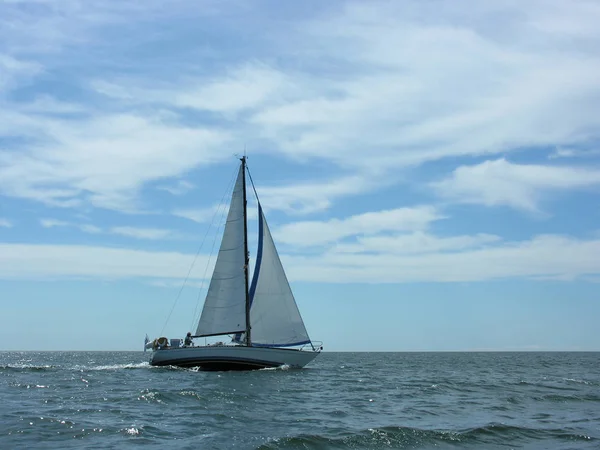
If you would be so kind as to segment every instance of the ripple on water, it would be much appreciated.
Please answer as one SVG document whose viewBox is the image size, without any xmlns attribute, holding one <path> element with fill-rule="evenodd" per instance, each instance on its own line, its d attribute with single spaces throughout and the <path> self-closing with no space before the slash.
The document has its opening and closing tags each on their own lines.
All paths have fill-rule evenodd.
<svg viewBox="0 0 600 450">
<path fill-rule="evenodd" d="M 280 369 L 238 373 L 214 373 L 172 368 L 148 367 L 147 356 L 139 353 L 108 353 L 50 353 L 9 355 L 0 353 L 0 428 L 1 448 L 124 448 L 141 445 L 168 448 L 499 448 L 514 445 L 535 448 L 596 448 L 600 445 L 598 428 L 598 355 L 568 354 L 550 357 L 545 355 L 431 354 L 321 354 L 307 370 Z"/>
</svg>

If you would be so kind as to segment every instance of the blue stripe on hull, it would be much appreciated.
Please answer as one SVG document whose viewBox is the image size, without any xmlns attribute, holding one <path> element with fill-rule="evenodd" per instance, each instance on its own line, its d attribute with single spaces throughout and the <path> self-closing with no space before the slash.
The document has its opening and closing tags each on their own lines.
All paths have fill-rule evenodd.
<svg viewBox="0 0 600 450">
<path fill-rule="evenodd" d="M 160 361 L 151 361 L 149 365 L 156 366 L 161 366 L 194 367 L 198 367 L 202 370 L 211 371 L 252 370 L 277 367 L 281 364 L 260 360 L 253 360 L 241 358 L 205 357 L 204 357 L 202 358 L 177 358 Z"/>
</svg>

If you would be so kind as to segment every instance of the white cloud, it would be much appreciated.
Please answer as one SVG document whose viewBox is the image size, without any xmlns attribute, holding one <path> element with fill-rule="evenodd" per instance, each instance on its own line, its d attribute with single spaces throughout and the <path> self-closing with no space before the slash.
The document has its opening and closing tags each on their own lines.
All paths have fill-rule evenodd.
<svg viewBox="0 0 600 450">
<path fill-rule="evenodd" d="M 98 79 L 91 82 L 91 88 L 97 93 L 123 101 L 131 105 L 147 103 L 166 104 L 180 108 L 188 108 L 219 113 L 230 119 L 237 119 L 237 114 L 257 109 L 274 100 L 283 101 L 291 95 L 300 95 L 298 88 L 291 80 L 287 80 L 286 74 L 270 66 L 257 62 L 252 62 L 239 65 L 228 69 L 223 73 L 200 80 L 194 77 L 178 81 L 176 87 L 171 84 L 157 85 L 156 81 L 135 79 L 120 79 L 112 81 Z"/>
<path fill-rule="evenodd" d="M 576 155 L 578 153 L 577 151 L 573 149 L 563 148 L 557 147 L 553 153 L 548 156 L 549 159 L 566 158 L 572 157 Z"/>
<path fill-rule="evenodd" d="M 220 147 L 228 138 L 225 133 L 198 128 L 191 128 L 171 123 L 158 116 L 146 117 L 131 115 L 109 115 L 69 123 L 59 120 L 45 119 L 38 122 L 48 140 L 17 154 L 0 152 L 0 192 L 5 195 L 36 200 L 55 206 L 76 206 L 86 201 L 97 207 L 129 211 L 139 210 L 138 192 L 145 182 L 178 176 L 193 167 L 221 160 Z"/>
<path fill-rule="evenodd" d="M 334 252 L 345 253 L 393 253 L 398 255 L 411 254 L 421 254 L 437 252 L 454 251 L 475 248 L 485 246 L 493 243 L 497 243 L 502 239 L 497 235 L 483 234 L 444 237 L 440 237 L 421 231 L 416 231 L 409 234 L 401 234 L 387 235 L 358 237 L 356 243 L 345 243 L 339 244 L 334 247 Z"/>
<path fill-rule="evenodd" d="M 581 189 L 600 185 L 600 169 L 594 169 L 581 167 L 547 166 L 531 164 L 514 164 L 502 159 L 498 159 L 471 166 L 461 166 L 454 171 L 451 177 L 439 182 L 432 183 L 432 187 L 441 195 L 457 202 L 481 204 L 488 206 L 504 205 L 529 211 L 538 211 L 538 203 L 546 192 L 554 190 Z"/>
<path fill-rule="evenodd" d="M 192 190 L 195 186 L 191 183 L 187 181 L 183 180 L 179 180 L 175 185 L 166 185 L 157 187 L 157 189 L 165 191 L 173 195 L 182 195 Z"/>
<path fill-rule="evenodd" d="M 284 77 L 279 71 L 273 70 L 266 66 L 246 65 L 238 69 L 233 70 L 229 75 L 221 76 L 209 81 L 204 85 L 190 91 L 183 92 L 174 98 L 174 103 L 179 106 L 227 113 L 256 108 L 260 106 L 267 100 L 272 100 L 285 82 Z"/>
<path fill-rule="evenodd" d="M 68 226 L 72 225 L 68 222 L 54 219 L 40 219 L 40 223 L 44 228 L 61 227 Z"/>
<path fill-rule="evenodd" d="M 422 3 L 355 2 L 345 4 L 342 12 L 304 26 L 305 45 L 320 41 L 318 55 L 339 61 L 344 70 L 328 78 L 297 77 L 298 84 L 322 87 L 317 91 L 307 88 L 304 98 L 282 104 L 273 103 L 256 114 L 252 121 L 291 155 L 330 159 L 340 164 L 383 168 L 403 166 L 455 155 L 474 155 L 503 152 L 528 146 L 553 145 L 587 139 L 597 127 L 600 108 L 596 99 L 600 89 L 600 82 L 595 75 L 600 68 L 599 36 L 592 27 L 582 28 L 575 41 L 570 29 L 548 20 L 567 15 L 574 24 L 580 18 L 584 24 L 600 20 L 600 11 L 582 4 L 552 3 L 552 8 L 536 6 L 536 2 L 503 5 L 471 4 L 468 11 L 444 8 L 440 3 L 433 8 Z"/>
<path fill-rule="evenodd" d="M 262 206 L 265 211 L 275 210 L 284 212 L 293 215 L 311 214 L 329 209 L 335 200 L 343 197 L 367 193 L 390 183 L 388 179 L 371 180 L 365 176 L 347 176 L 321 181 L 309 181 L 279 186 L 257 186 L 258 195 Z M 170 211 L 172 215 L 185 218 L 200 223 L 209 222 L 222 213 L 224 206 L 220 204 L 205 208 L 195 208 L 177 209 Z M 248 219 L 256 219 L 257 215 L 256 208 L 248 206 Z M 230 201 L 228 196 L 225 201 Z"/>
<path fill-rule="evenodd" d="M 391 184 L 389 180 L 362 175 L 347 176 L 320 181 L 301 182 L 282 186 L 258 186 L 257 190 L 261 203 L 265 210 L 280 210 L 290 214 L 307 214 L 327 210 L 335 200 L 340 198 L 369 192 L 386 185 Z"/>
<path fill-rule="evenodd" d="M 183 281 L 174 279 L 154 279 L 148 282 L 149 285 L 164 288 L 181 288 Z M 187 280 L 185 283 L 185 287 L 199 289 L 207 287 L 207 280 L 193 281 Z"/>
<path fill-rule="evenodd" d="M 79 114 L 87 112 L 85 107 L 79 104 L 60 101 L 53 97 L 46 95 L 40 95 L 31 102 L 27 103 L 22 103 L 18 106 L 20 110 L 26 112 L 38 113 L 57 114 Z"/>
<path fill-rule="evenodd" d="M 600 150 L 593 149 L 589 150 L 584 150 L 568 148 L 557 147 L 553 153 L 548 156 L 549 159 L 570 158 L 588 158 L 600 155 Z"/>
<path fill-rule="evenodd" d="M 173 252 L 150 252 L 126 249 L 86 246 L 52 245 L 0 244 L 0 278 L 12 278 L 43 279 L 61 277 L 90 277 L 106 279 L 146 277 L 163 279 L 168 278 L 184 278 L 193 262 L 194 256 Z M 191 277 L 195 279 L 201 279 L 209 258 L 201 255 L 194 266 Z"/>
<path fill-rule="evenodd" d="M 13 225 L 13 223 L 7 219 L 3 218 L 0 218 L 0 227 L 9 228 L 11 228 Z"/>
<path fill-rule="evenodd" d="M 363 253 L 352 253 L 332 251 L 316 256 L 287 256 L 282 258 L 291 280 L 336 283 L 364 282 L 369 283 L 435 282 L 455 282 L 482 281 L 509 278 L 553 279 L 559 281 L 564 281 L 600 273 L 600 240 L 581 240 L 555 235 L 546 235 L 523 241 L 502 243 L 478 248 L 452 252 L 437 252 L 409 255 L 395 249 L 375 254 Z"/>
<path fill-rule="evenodd" d="M 37 63 L 18 59 L 10 55 L 1 53 L 1 47 L 0 49 L 0 93 L 8 90 L 18 84 L 38 74 L 42 71 L 42 67 Z"/>
<path fill-rule="evenodd" d="M 422 206 L 411 208 L 401 208 L 360 214 L 343 219 L 332 219 L 325 221 L 305 221 L 292 223 L 281 226 L 274 233 L 279 242 L 301 246 L 322 245 L 332 243 L 347 237 L 359 235 L 375 235 L 384 231 L 408 231 L 425 229 L 432 222 L 444 218 L 434 208 L 427 206 Z"/>
<path fill-rule="evenodd" d="M 226 143 L 252 141 L 265 152 L 282 152 L 291 159 L 334 163 L 332 170 L 343 170 L 347 177 L 261 190 L 266 207 L 299 214 L 325 210 L 338 198 L 380 188 L 381 180 L 397 178 L 397 169 L 447 157 L 503 153 L 536 146 L 571 147 L 597 138 L 600 121 L 600 79 L 600 36 L 595 25 L 600 21 L 600 9 L 591 2 L 532 1 L 495 4 L 482 2 L 463 8 L 451 8 L 440 2 L 344 2 L 333 8 L 289 18 L 282 9 L 280 25 L 256 30 L 256 39 L 232 53 L 227 41 L 210 40 L 212 56 L 192 66 L 184 44 L 193 30 L 173 18 L 197 17 L 200 24 L 206 19 L 241 42 L 249 37 L 242 27 L 231 27 L 231 14 L 220 14 L 215 3 L 206 8 L 179 1 L 166 12 L 158 2 L 121 2 L 115 3 L 70 1 L 45 5 L 44 14 L 28 14 L 27 9 L 2 6 L 0 38 L 8 50 L 1 63 L 12 71 L 7 86 L 13 86 L 20 70 L 30 78 L 43 69 L 51 73 L 65 68 L 56 61 L 69 61 L 70 69 L 87 68 L 70 83 L 92 88 L 91 96 L 98 101 L 77 119 L 39 117 L 46 113 L 74 111 L 78 106 L 43 96 L 29 105 L 1 105 L 0 132 L 27 140 L 23 147 L 0 153 L 0 193 L 63 207 L 86 205 L 130 211 L 144 208 L 138 194 L 146 183 L 180 176 L 187 170 L 223 159 Z M 135 72 L 118 55 L 131 55 L 131 47 L 157 39 L 156 28 L 168 42 L 182 42 L 148 62 L 141 53 Z M 60 58 L 44 58 L 42 53 L 63 52 Z M 110 56 L 111 64 L 93 65 Z M 532 203 L 525 201 L 519 207 L 532 209 Z M 127 21 L 133 12 L 139 20 Z M 91 72 L 96 79 L 84 79 Z"/>
<path fill-rule="evenodd" d="M 83 232 L 90 234 L 111 234 L 141 239 L 155 240 L 168 239 L 179 237 L 179 234 L 171 230 L 166 229 L 148 228 L 140 228 L 124 226 L 110 228 L 105 230 L 95 225 L 76 223 L 53 219 L 43 219 L 39 222 L 44 228 L 63 227 L 70 227 L 78 229 Z"/>
<path fill-rule="evenodd" d="M 95 234 L 102 233 L 102 229 L 99 227 L 93 225 L 87 224 L 82 224 L 78 226 L 81 231 L 91 234 Z"/>
<path fill-rule="evenodd" d="M 513 278 L 552 279 L 559 281 L 571 280 L 580 277 L 586 279 L 600 276 L 600 240 L 582 240 L 553 235 L 541 235 L 530 240 L 498 243 L 475 248 L 464 248 L 459 251 L 404 254 L 402 249 L 393 248 L 374 254 L 331 251 L 313 256 L 281 256 L 291 281 L 343 283 L 461 282 Z M 183 278 L 189 269 L 194 256 L 171 252 L 148 252 L 115 248 L 57 245 L 0 244 L 0 278 L 41 279 L 68 277 L 91 277 L 105 279 L 142 277 L 163 280 L 170 278 Z M 208 260 L 207 255 L 200 255 L 191 274 L 191 280 L 202 279 Z M 211 265 L 207 274 L 212 274 Z"/>
<path fill-rule="evenodd" d="M 111 97 L 118 99 L 125 100 L 134 100 L 137 96 L 141 97 L 140 92 L 128 87 L 123 86 L 119 84 L 114 83 L 103 80 L 93 80 L 90 84 L 91 88 L 98 93 L 106 96 Z M 143 95 L 144 100 L 148 101 L 148 95 Z"/>
<path fill-rule="evenodd" d="M 109 231 L 110 233 L 140 239 L 158 240 L 172 238 L 174 235 L 174 231 L 166 229 L 148 228 L 122 227 L 112 227 Z"/>
<path fill-rule="evenodd" d="M 76 228 L 86 233 L 95 234 L 102 233 L 102 229 L 94 225 L 89 224 L 85 224 L 75 223 L 59 220 L 53 219 L 41 219 L 40 223 L 44 228 L 63 227 L 71 227 Z"/>
<path fill-rule="evenodd" d="M 242 135 L 277 143 L 277 149 L 294 158 L 329 160 L 357 174 L 336 181 L 260 190 L 265 206 L 290 212 L 309 213 L 326 209 L 338 196 L 358 194 L 365 185 L 376 185 L 392 169 L 457 155 L 476 155 L 506 152 L 523 147 L 569 145 L 593 137 L 600 115 L 600 105 L 594 100 L 600 92 L 600 82 L 595 75 L 600 71 L 600 55 L 594 50 L 600 43 L 600 36 L 590 24 L 600 20 L 600 10 L 585 3 L 567 5 L 555 1 L 541 9 L 536 3 L 496 5 L 479 4 L 461 12 L 438 5 L 433 8 L 420 3 L 358 2 L 344 4 L 338 14 L 321 16 L 286 30 L 298 53 L 307 57 L 306 69 L 273 63 L 233 63 L 217 76 L 163 86 L 158 89 L 114 85 L 104 91 L 117 97 L 230 113 L 247 112 L 243 119 L 235 115 L 229 125 Z M 310 68 L 316 59 L 332 60 L 333 70 L 326 76 Z M 573 24 L 584 24 L 574 32 Z"/>
<path fill-rule="evenodd" d="M 6 48 L 13 52 L 20 52 L 37 55 L 47 55 L 54 56 L 70 46 L 82 46 L 85 50 L 84 58 L 93 51 L 89 43 L 94 43 L 94 50 L 102 49 L 102 45 L 96 40 L 100 36 L 107 41 L 118 36 L 124 26 L 136 29 L 142 24 L 155 19 L 162 20 L 176 16 L 182 11 L 181 6 L 186 0 L 173 0 L 168 11 L 161 2 L 150 0 L 141 4 L 135 1 L 108 2 L 104 0 L 86 0 L 84 4 L 77 0 L 64 0 L 60 2 L 40 0 L 11 0 L 0 2 L 0 40 Z M 216 8 L 206 2 L 200 7 L 192 6 L 195 16 L 200 17 L 213 14 Z M 108 30 L 102 28 L 108 26 Z M 141 35 L 142 40 L 146 37 Z M 135 21 L 130 20 L 135 17 Z"/>
<path fill-rule="evenodd" d="M 195 222 L 202 223 L 210 222 L 218 216 L 226 214 L 226 205 L 214 205 L 213 207 L 193 209 L 180 209 L 174 210 L 170 213 L 175 216 L 185 218 Z"/>
</svg>

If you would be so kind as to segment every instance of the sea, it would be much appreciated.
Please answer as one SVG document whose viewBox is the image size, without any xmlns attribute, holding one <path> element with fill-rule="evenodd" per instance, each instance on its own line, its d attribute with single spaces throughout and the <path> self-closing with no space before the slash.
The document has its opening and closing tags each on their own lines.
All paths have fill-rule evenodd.
<svg viewBox="0 0 600 450">
<path fill-rule="evenodd" d="M 189 449 L 600 449 L 600 353 L 471 352 L 459 353 L 323 353 L 304 369 L 279 368 L 245 372 L 208 372 L 170 367 L 156 368 L 148 365 L 149 352 L 0 352 L 0 449 L 126 449 L 130 448 Z"/>
</svg>

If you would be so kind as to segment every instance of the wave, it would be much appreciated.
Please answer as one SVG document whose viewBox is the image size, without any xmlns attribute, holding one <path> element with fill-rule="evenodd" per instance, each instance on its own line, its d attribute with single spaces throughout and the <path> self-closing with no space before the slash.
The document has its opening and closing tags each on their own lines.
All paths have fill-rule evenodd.
<svg viewBox="0 0 600 450">
<path fill-rule="evenodd" d="M 585 385 L 596 386 L 600 384 L 600 383 L 596 382 L 579 379 L 569 378 L 564 378 L 563 380 L 568 383 L 571 384 L 580 384 Z"/>
<path fill-rule="evenodd" d="M 37 372 L 63 370 L 86 371 L 101 371 L 137 369 L 143 369 L 154 368 L 147 362 L 143 362 L 139 363 L 128 363 L 104 365 L 74 365 L 70 366 L 56 365 L 44 365 L 24 364 L 20 363 L 0 365 L 0 371 L 28 372 Z"/>
<path fill-rule="evenodd" d="M 37 365 L 17 363 L 13 364 L 0 365 L 0 371 L 11 371 L 20 372 L 29 371 L 33 372 L 40 371 L 47 371 L 60 368 L 59 366 L 49 365 Z"/>
<path fill-rule="evenodd" d="M 535 400 L 540 401 L 556 402 L 558 403 L 577 402 L 600 402 L 600 396 L 595 394 L 581 395 L 549 395 L 537 396 L 531 397 Z"/>
<path fill-rule="evenodd" d="M 110 365 L 88 366 L 76 366 L 75 369 L 81 369 L 91 371 L 116 370 L 141 369 L 141 368 L 145 369 L 153 367 L 149 365 L 149 362 L 145 361 L 147 362 L 134 363 L 114 364 Z"/>
<path fill-rule="evenodd" d="M 492 423 L 484 426 L 461 431 L 430 430 L 406 427 L 391 427 L 371 428 L 343 437 L 329 437 L 318 435 L 302 435 L 280 438 L 274 438 L 256 449 L 286 449 L 305 448 L 344 449 L 348 448 L 373 449 L 391 448 L 398 449 L 449 445 L 454 447 L 461 444 L 480 445 L 494 445 L 505 446 L 510 440 L 517 439 L 522 443 L 524 438 L 536 441 L 552 439 L 587 442 L 598 441 L 596 438 L 558 429 L 536 429 Z"/>
</svg>

